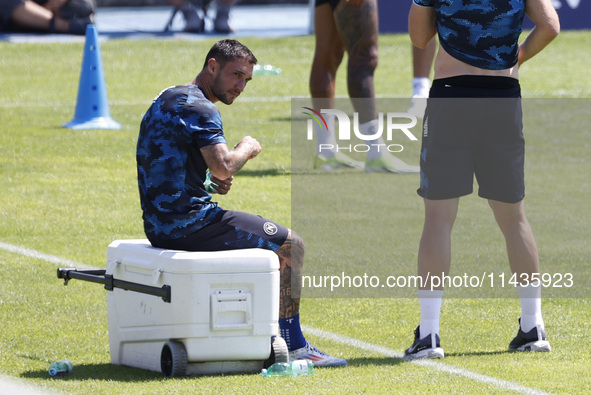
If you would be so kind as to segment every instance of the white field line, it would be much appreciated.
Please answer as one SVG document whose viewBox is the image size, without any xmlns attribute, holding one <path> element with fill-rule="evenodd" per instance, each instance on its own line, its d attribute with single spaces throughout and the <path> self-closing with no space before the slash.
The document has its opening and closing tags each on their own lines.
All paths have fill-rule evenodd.
<svg viewBox="0 0 591 395">
<path fill-rule="evenodd" d="M 503 390 L 508 390 L 530 395 L 545 395 L 549 393 L 536 389 L 526 387 L 517 383 L 496 378 L 473 372 L 469 370 L 456 367 L 443 363 L 430 360 L 414 360 L 406 363 L 411 363 L 442 372 L 452 374 L 497 387 Z M 335 342 L 392 358 L 400 359 L 404 356 L 402 352 L 353 338 L 311 327 L 302 324 L 303 331 L 318 337 L 330 340 Z"/>
<path fill-rule="evenodd" d="M 495 386 L 503 390 L 511 390 L 522 394 L 541 395 L 549 393 L 536 389 L 529 388 L 513 382 L 499 379 L 442 363 L 429 360 L 420 360 L 408 362 L 443 372 L 460 376 L 487 384 Z M 401 359 L 404 353 L 389 348 L 377 345 L 354 338 L 349 337 L 304 325 L 302 325 L 302 329 L 306 332 L 318 337 L 330 340 L 335 342 L 367 351 L 383 355 L 387 357 Z M 88 269 L 93 267 L 56 256 L 40 252 L 35 250 L 0 242 L 0 249 L 37 259 L 64 266 Z"/>
<path fill-rule="evenodd" d="M 87 265 L 73 261 L 62 258 L 57 256 L 44 253 L 35 250 L 13 245 L 8 243 L 0 242 L 0 248 L 7 251 L 25 256 L 46 261 L 52 263 L 57 264 L 64 267 L 70 267 L 82 269 L 93 269 L 97 267 Z"/>
<path fill-rule="evenodd" d="M 0 103 L 0 108 L 28 108 L 32 106 L 40 108 L 69 107 L 75 108 L 76 102 L 59 102 L 29 103 L 16 102 L 14 103 Z M 300 99 L 303 97 L 281 96 L 259 97 L 250 97 L 246 96 L 238 99 L 241 102 L 289 102 L 293 98 Z M 130 101 L 110 101 L 109 104 L 114 106 L 143 105 L 147 107 L 152 103 L 152 97 L 146 100 Z"/>
</svg>

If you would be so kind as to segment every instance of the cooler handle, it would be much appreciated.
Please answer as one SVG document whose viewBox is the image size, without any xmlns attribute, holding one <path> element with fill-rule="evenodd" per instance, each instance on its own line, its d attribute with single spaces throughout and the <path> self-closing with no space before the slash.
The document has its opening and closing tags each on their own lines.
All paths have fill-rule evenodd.
<svg viewBox="0 0 591 395">
<path fill-rule="evenodd" d="M 211 294 L 211 324 L 213 330 L 224 330 L 247 329 L 252 328 L 252 300 L 250 292 L 241 290 L 226 290 L 224 291 L 217 291 Z M 224 322 L 224 317 L 230 317 L 231 322 Z M 237 315 L 231 313 L 242 313 Z"/>
<path fill-rule="evenodd" d="M 106 290 L 112 291 L 114 288 L 118 288 L 161 297 L 164 302 L 171 303 L 171 286 L 167 285 L 163 285 L 161 288 L 149 286 L 142 284 L 115 279 L 112 275 L 106 274 L 106 270 L 78 270 L 74 268 L 57 268 L 57 277 L 65 279 L 64 284 L 65 286 L 70 279 L 77 279 L 97 283 L 104 284 Z"/>
</svg>

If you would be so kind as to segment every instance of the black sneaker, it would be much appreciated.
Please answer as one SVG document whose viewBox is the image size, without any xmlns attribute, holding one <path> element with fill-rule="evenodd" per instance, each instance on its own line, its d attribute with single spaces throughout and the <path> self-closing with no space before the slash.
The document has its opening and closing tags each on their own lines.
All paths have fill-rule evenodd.
<svg viewBox="0 0 591 395">
<path fill-rule="evenodd" d="M 546 334 L 544 330 L 540 325 L 533 328 L 527 333 L 523 332 L 520 326 L 516 337 L 511 342 L 509 345 L 509 350 L 522 351 L 536 351 L 547 352 L 551 351 L 550 343 L 546 339 Z"/>
<path fill-rule="evenodd" d="M 405 351 L 403 359 L 407 361 L 410 360 L 428 358 L 432 359 L 435 358 L 444 358 L 444 350 L 440 346 L 440 337 L 436 334 L 431 334 L 420 340 L 420 325 L 413 331 L 415 336 L 413 345 Z"/>
</svg>

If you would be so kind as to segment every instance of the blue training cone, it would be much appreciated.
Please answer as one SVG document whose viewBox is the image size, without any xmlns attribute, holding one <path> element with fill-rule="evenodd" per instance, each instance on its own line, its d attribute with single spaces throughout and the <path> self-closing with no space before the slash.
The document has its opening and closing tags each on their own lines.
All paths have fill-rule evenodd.
<svg viewBox="0 0 591 395">
<path fill-rule="evenodd" d="M 96 26 L 91 24 L 87 26 L 86 33 L 85 46 L 77 98 L 77 103 L 73 120 L 62 126 L 73 129 L 120 129 L 121 125 L 115 121 L 110 116 L 105 81 Z"/>
</svg>

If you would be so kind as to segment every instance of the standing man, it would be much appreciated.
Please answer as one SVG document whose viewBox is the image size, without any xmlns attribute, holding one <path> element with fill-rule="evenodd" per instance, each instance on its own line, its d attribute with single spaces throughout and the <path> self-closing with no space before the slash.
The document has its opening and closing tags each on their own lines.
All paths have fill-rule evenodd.
<svg viewBox="0 0 591 395">
<path fill-rule="evenodd" d="M 438 34 L 440 46 L 435 62 L 435 74 L 425 114 L 421 155 L 421 184 L 418 193 L 424 198 L 425 220 L 418 256 L 418 271 L 423 283 L 418 292 L 421 314 L 413 345 L 405 351 L 405 359 L 442 358 L 444 354 L 439 337 L 439 321 L 443 288 L 433 286 L 433 275 L 447 275 L 451 262 L 451 231 L 456 217 L 460 196 L 471 194 L 474 174 L 479 184 L 479 196 L 487 199 L 505 239 L 510 268 L 520 281 L 517 289 L 521 304 L 520 328 L 508 347 L 513 350 L 551 351 L 546 337 L 541 310 L 541 290 L 533 275 L 539 275 L 540 269 L 536 243 L 524 210 L 524 145 L 518 69 L 520 65 L 538 53 L 558 35 L 560 29 L 559 20 L 550 0 L 481 0 L 473 4 L 460 0 L 413 0 L 409 16 L 409 33 L 414 45 L 423 49 Z M 524 13 L 534 22 L 535 26 L 522 44 L 518 44 Z"/>
<path fill-rule="evenodd" d="M 355 110 L 359 115 L 359 128 L 361 133 L 368 136 L 376 135 L 378 125 L 374 87 L 374 74 L 378 61 L 378 17 L 377 0 L 316 0 L 314 19 L 316 44 L 309 84 L 313 107 L 318 110 L 322 108 L 334 108 L 336 75 L 345 53 L 348 53 L 347 76 L 348 93 Z M 335 116 L 325 116 L 329 130 L 316 129 L 317 145 L 317 154 L 314 167 L 329 170 L 340 168 L 351 168 L 364 169 L 369 172 L 418 173 L 418 166 L 411 166 L 390 154 L 385 148 L 383 137 L 366 141 L 371 147 L 367 154 L 365 163 L 354 160 L 335 150 L 324 150 L 320 151 L 320 147 L 337 146 L 335 134 Z"/>
<path fill-rule="evenodd" d="M 211 200 L 211 193 L 226 194 L 230 190 L 234 175 L 250 160 L 255 158 L 261 151 L 261 146 L 257 140 L 249 136 L 243 137 L 232 150 L 226 144 L 220 113 L 214 103 L 220 101 L 228 106 L 241 94 L 252 77 L 253 67 L 258 61 L 250 50 L 236 40 L 221 40 L 214 45 L 208 53 L 202 70 L 191 83 L 167 88 L 156 97 L 142 120 L 137 146 L 138 183 L 146 235 L 154 247 L 193 251 L 212 251 L 257 248 L 272 250 L 280 257 L 280 301 L 279 324 L 282 336 L 287 342 L 291 359 L 309 359 L 317 366 L 345 366 L 346 360 L 329 356 L 309 344 L 303 336 L 299 322 L 299 299 L 304 252 L 304 241 L 293 231 L 259 216 L 235 211 L 224 210 Z"/>
</svg>

